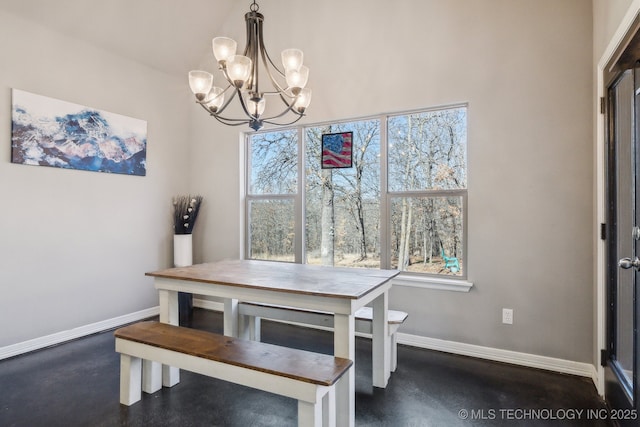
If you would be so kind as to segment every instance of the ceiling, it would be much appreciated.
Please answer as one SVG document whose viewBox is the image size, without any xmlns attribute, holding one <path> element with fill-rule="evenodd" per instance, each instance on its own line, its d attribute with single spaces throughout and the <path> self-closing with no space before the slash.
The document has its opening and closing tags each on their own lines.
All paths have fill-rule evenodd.
<svg viewBox="0 0 640 427">
<path fill-rule="evenodd" d="M 121 56 L 126 57 L 171 74 L 183 76 L 191 69 L 196 68 L 211 51 L 210 41 L 225 25 L 230 15 L 243 36 L 243 15 L 251 1 L 222 0 L 0 0 L 0 9 L 74 38 L 80 39 Z M 227 34 L 233 38 L 237 35 Z"/>
</svg>

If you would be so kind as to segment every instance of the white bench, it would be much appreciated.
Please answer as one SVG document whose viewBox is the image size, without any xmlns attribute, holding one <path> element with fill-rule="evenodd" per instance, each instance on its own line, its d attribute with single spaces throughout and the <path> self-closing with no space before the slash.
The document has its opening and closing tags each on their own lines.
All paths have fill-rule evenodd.
<svg viewBox="0 0 640 427">
<path fill-rule="evenodd" d="M 161 364 L 167 365 L 288 397 L 298 399 L 298 426 L 336 426 L 336 405 L 335 386 L 340 379 L 351 367 L 353 362 L 347 359 L 263 343 L 224 336 L 203 331 L 154 322 L 141 322 L 115 330 L 115 350 L 121 354 L 120 383 L 120 403 L 129 406 L 141 399 L 141 391 L 152 393 L 160 389 Z"/>
<path fill-rule="evenodd" d="M 261 318 L 318 326 L 332 329 L 334 325 L 334 318 L 332 313 L 306 310 L 283 306 L 242 301 L 237 304 L 240 317 L 240 331 L 248 324 L 249 338 L 256 341 L 260 341 Z M 393 373 L 397 367 L 397 349 L 396 332 L 409 315 L 405 312 L 393 310 L 388 310 L 388 322 L 390 341 L 390 368 Z M 355 328 L 356 332 L 371 334 L 372 328 L 373 310 L 369 307 L 362 307 L 355 314 Z"/>
</svg>

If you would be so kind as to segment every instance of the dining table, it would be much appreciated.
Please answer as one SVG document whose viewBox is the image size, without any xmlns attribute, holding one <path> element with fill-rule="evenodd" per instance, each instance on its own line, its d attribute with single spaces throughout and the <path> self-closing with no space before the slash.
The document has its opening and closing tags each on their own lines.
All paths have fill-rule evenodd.
<svg viewBox="0 0 640 427">
<path fill-rule="evenodd" d="M 372 374 L 373 386 L 383 388 L 387 385 L 390 375 L 390 341 L 388 333 L 388 297 L 392 279 L 400 272 L 395 270 L 338 267 L 255 260 L 223 260 L 145 273 L 154 278 L 154 285 L 159 294 L 160 322 L 178 325 L 178 292 L 222 298 L 224 304 L 223 329 L 225 335 L 237 337 L 239 333 L 238 301 L 245 301 L 286 306 L 301 309 L 328 312 L 334 314 L 334 355 L 355 361 L 355 312 L 363 306 L 371 306 L 373 311 L 372 330 Z M 337 405 L 337 426 L 355 426 L 355 367 L 339 383 L 336 391 Z M 165 365 L 162 369 L 162 385 L 173 386 L 179 382 L 179 370 Z"/>
</svg>

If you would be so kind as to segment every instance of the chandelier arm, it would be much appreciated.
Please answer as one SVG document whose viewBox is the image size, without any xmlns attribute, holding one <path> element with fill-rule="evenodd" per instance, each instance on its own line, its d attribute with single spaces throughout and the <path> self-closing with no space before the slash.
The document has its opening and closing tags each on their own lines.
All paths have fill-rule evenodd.
<svg viewBox="0 0 640 427">
<path fill-rule="evenodd" d="M 254 84 L 253 85 L 255 93 L 259 93 L 259 53 L 260 47 L 263 43 L 262 41 L 263 33 L 262 28 L 263 19 L 261 14 L 255 21 L 255 37 L 253 45 L 252 43 L 253 53 L 252 51 L 254 61 L 253 72 L 254 73 L 253 80 Z"/>
<path fill-rule="evenodd" d="M 242 119 L 230 118 L 222 116 L 217 113 L 211 113 L 210 111 L 210 115 L 222 122 L 227 122 L 228 124 L 232 124 L 232 122 L 238 122 L 232 125 L 249 123 L 251 120 L 246 118 Z"/>
<path fill-rule="evenodd" d="M 261 31 L 259 40 L 261 56 L 266 69 L 272 81 L 275 81 L 269 69 L 268 64 L 270 64 L 277 72 L 281 77 L 286 78 L 285 74 L 274 62 L 271 58 L 264 44 L 264 39 L 262 36 L 262 31 Z M 280 90 L 282 89 L 277 85 Z"/>
<path fill-rule="evenodd" d="M 271 65 L 277 72 L 281 77 L 286 78 L 286 76 L 284 72 L 274 63 L 264 45 L 264 43 L 263 39 L 260 40 L 261 46 L 261 50 L 263 61 L 265 65 L 265 67 L 268 71 L 267 63 L 271 64 Z"/>
<path fill-rule="evenodd" d="M 289 95 L 286 91 L 286 90 L 282 92 L 276 91 L 263 92 L 263 95 L 271 95 L 286 96 L 286 97 L 291 99 L 295 99 L 297 97 L 294 95 Z"/>
<path fill-rule="evenodd" d="M 210 111 L 210 115 L 214 117 L 223 123 L 232 125 L 236 125 L 249 123 L 256 119 L 247 112 L 239 89 L 236 89 L 231 96 L 227 102 L 221 109 L 214 113 Z M 249 118 L 238 119 L 225 117 L 220 115 L 229 103 L 235 96 L 237 93 L 241 103 L 245 112 Z M 239 122 L 237 123 L 231 123 L 233 122 Z"/>
<path fill-rule="evenodd" d="M 244 125 L 249 123 L 250 121 L 246 119 L 242 120 L 238 119 L 231 119 L 219 116 L 215 114 L 211 114 L 212 118 L 213 117 L 221 123 L 228 126 L 239 126 Z"/>
<path fill-rule="evenodd" d="M 287 108 L 280 113 L 276 115 L 263 119 L 266 120 L 271 120 L 276 119 L 283 116 L 289 112 L 291 112 L 299 116 L 303 116 L 305 114 L 296 111 L 293 109 L 295 105 L 295 102 L 290 105 L 285 102 L 287 106 Z"/>
<path fill-rule="evenodd" d="M 263 63 L 268 76 L 272 84 L 278 93 L 283 93 L 287 89 L 283 89 L 274 77 L 268 65 L 269 63 L 276 72 L 284 78 L 286 78 L 284 73 L 277 67 L 271 59 L 264 45 L 263 39 L 260 39 L 260 49 Z M 289 105 L 286 101 L 285 105 Z"/>
<path fill-rule="evenodd" d="M 258 50 L 261 45 L 262 27 L 263 16 L 255 11 L 252 11 L 245 14 L 246 26 L 246 36 L 247 43 L 245 47 L 243 55 L 251 59 L 252 63 L 252 71 L 251 75 L 246 83 L 247 90 L 251 92 L 258 93 L 259 91 L 259 75 Z"/>
<path fill-rule="evenodd" d="M 234 126 L 248 123 L 251 121 L 248 119 L 236 119 L 224 117 L 220 115 L 224 110 L 230 103 L 236 95 L 236 91 L 235 90 L 223 106 L 215 112 L 212 112 L 206 105 L 206 101 L 196 101 L 200 106 L 212 116 L 222 123 L 225 124 Z M 224 94 L 230 86 L 228 86 L 223 92 Z M 231 123 L 233 122 L 239 122 L 237 123 Z"/>
<path fill-rule="evenodd" d="M 290 97 L 285 90 L 281 88 L 277 82 L 270 73 L 267 68 L 267 73 L 277 91 L 275 92 L 270 92 L 264 93 L 270 95 L 278 95 L 286 107 L 284 111 L 278 115 L 271 118 L 274 118 L 280 117 L 290 111 L 299 114 L 293 110 L 297 96 Z M 292 98 L 289 102 L 285 97 L 285 96 Z"/>
<path fill-rule="evenodd" d="M 271 125 L 280 126 L 288 126 L 294 124 L 300 120 L 304 115 L 305 114 L 300 114 L 296 119 L 290 122 L 284 123 L 277 123 L 270 120 L 274 118 L 268 119 L 264 119 L 263 122 Z"/>
<path fill-rule="evenodd" d="M 242 108 L 246 115 L 252 119 L 257 120 L 259 120 L 259 117 L 257 117 L 250 113 L 247 108 L 244 100 L 241 94 L 239 89 L 235 90 L 238 92 L 238 97 Z"/>
<path fill-rule="evenodd" d="M 226 108 L 226 107 L 230 102 L 233 98 L 235 94 L 235 92 L 234 92 L 224 105 L 220 108 L 217 110 L 220 112 Z M 203 101 L 196 100 L 196 104 L 197 103 L 204 107 L 208 111 L 206 104 L 211 101 L 205 98 Z M 223 96 L 225 92 L 227 92 L 231 85 L 228 85 L 220 94 L 215 97 Z"/>
<path fill-rule="evenodd" d="M 227 88 L 231 86 L 235 86 L 229 77 L 228 73 L 227 72 L 226 66 L 220 66 L 219 69 L 222 72 L 223 76 L 228 83 L 229 84 Z"/>
<path fill-rule="evenodd" d="M 274 87 L 278 91 L 274 92 L 269 92 L 268 94 L 278 95 L 287 108 L 281 113 L 268 119 L 272 119 L 280 117 L 284 115 L 290 111 L 300 116 L 296 121 L 303 115 L 293 110 L 297 96 L 293 96 L 291 97 L 287 94 L 286 90 L 281 87 L 271 73 L 267 64 L 267 60 L 272 66 L 279 74 L 284 75 L 275 64 L 274 64 L 263 45 L 262 46 L 262 57 L 265 64 L 265 68 L 270 79 Z M 285 96 L 291 98 L 291 101 L 288 101 Z"/>
<path fill-rule="evenodd" d="M 196 100 L 196 103 L 200 105 L 204 110 L 211 114 L 211 112 L 207 107 L 204 102 L 201 102 Z"/>
<path fill-rule="evenodd" d="M 250 12 L 246 14 L 245 13 L 246 29 L 246 35 L 245 33 L 246 43 L 243 53 L 244 56 L 250 57 L 252 56 L 248 55 L 250 46 L 253 39 L 252 34 L 252 21 L 251 14 Z"/>
<path fill-rule="evenodd" d="M 215 114 L 219 114 L 223 112 L 235 97 L 236 91 L 234 90 L 231 95 L 221 107 L 217 110 Z M 223 94 L 231 87 L 233 86 L 229 85 L 228 87 L 224 89 Z"/>
<path fill-rule="evenodd" d="M 250 123 L 252 119 L 250 118 L 245 118 L 241 119 L 235 118 L 225 117 L 220 114 L 222 111 L 213 112 L 209 111 L 210 115 L 220 122 L 224 124 L 232 126 L 236 126 Z"/>
</svg>

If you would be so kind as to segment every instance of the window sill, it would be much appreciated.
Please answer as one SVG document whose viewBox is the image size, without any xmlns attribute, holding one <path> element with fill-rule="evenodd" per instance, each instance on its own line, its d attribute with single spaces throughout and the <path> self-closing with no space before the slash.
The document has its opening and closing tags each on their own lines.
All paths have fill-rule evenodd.
<svg viewBox="0 0 640 427">
<path fill-rule="evenodd" d="M 448 291 L 463 292 L 469 292 L 473 285 L 473 283 L 466 280 L 450 279 L 431 277 L 421 277 L 413 275 L 405 275 L 401 274 L 392 280 L 393 285 L 401 286 L 416 287 L 426 289 L 444 290 Z"/>
</svg>

